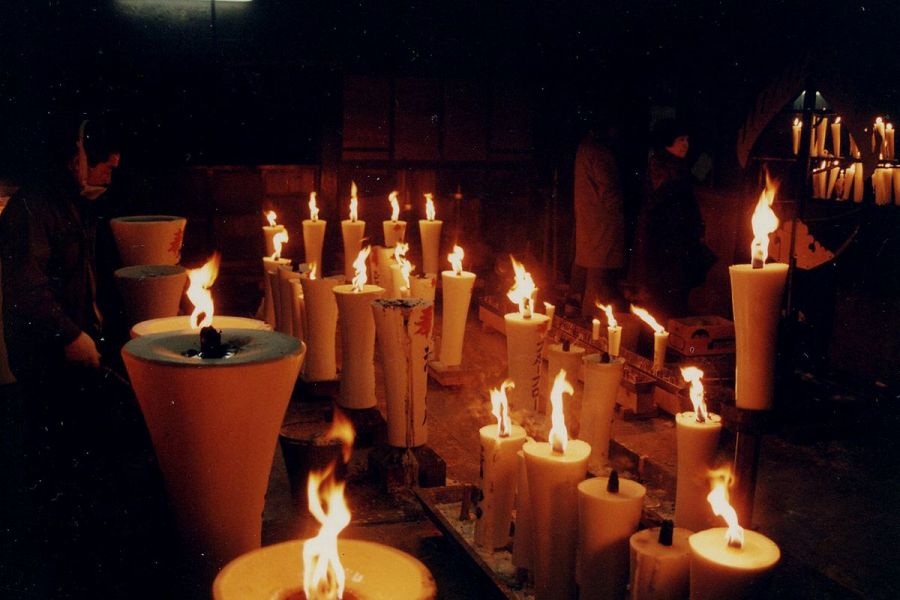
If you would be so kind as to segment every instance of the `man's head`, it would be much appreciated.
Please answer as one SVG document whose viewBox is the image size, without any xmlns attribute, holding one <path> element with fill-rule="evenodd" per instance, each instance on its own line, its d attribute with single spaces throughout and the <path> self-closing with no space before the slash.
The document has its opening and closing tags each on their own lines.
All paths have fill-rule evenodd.
<svg viewBox="0 0 900 600">
<path fill-rule="evenodd" d="M 683 123 L 674 119 L 664 119 L 659 121 L 655 124 L 653 132 L 654 144 L 657 150 L 663 150 L 679 158 L 686 158 L 689 148 L 689 132 L 687 126 Z"/>
<path fill-rule="evenodd" d="M 80 124 L 76 141 L 76 152 L 72 160 L 73 170 L 82 189 L 82 194 L 87 197 L 93 199 L 103 193 L 111 182 L 112 176 L 112 170 L 118 166 L 120 158 L 120 149 L 119 140 L 107 119 L 85 119 Z"/>
</svg>

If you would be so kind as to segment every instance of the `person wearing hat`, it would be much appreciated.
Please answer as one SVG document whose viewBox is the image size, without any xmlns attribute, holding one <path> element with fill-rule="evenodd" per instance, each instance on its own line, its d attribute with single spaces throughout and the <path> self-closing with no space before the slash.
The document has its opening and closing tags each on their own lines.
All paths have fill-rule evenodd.
<svg viewBox="0 0 900 600">
<path fill-rule="evenodd" d="M 669 319 L 690 315 L 689 296 L 691 289 L 702 283 L 715 258 L 703 242 L 704 224 L 693 190 L 693 181 L 686 158 L 690 147 L 689 130 L 682 122 L 672 119 L 664 119 L 657 123 L 653 131 L 654 146 L 649 159 L 643 198 L 637 225 L 629 279 L 632 285 L 634 301 L 651 307 L 663 324 Z"/>
</svg>

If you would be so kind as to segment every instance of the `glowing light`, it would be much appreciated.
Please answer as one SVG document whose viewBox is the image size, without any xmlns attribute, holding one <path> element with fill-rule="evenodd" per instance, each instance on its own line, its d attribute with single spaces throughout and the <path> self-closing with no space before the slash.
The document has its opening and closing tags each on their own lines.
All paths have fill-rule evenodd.
<svg viewBox="0 0 900 600">
<path fill-rule="evenodd" d="M 685 381 L 690 383 L 689 395 L 693 406 L 697 422 L 705 422 L 708 418 L 708 414 L 705 399 L 705 393 L 702 381 L 704 373 L 702 370 L 694 366 L 681 368 L 681 373 Z"/>
<path fill-rule="evenodd" d="M 310 214 L 310 220 L 314 222 L 318 222 L 319 210 L 317 206 L 316 195 L 317 195 L 315 191 L 311 191 L 309 197 L 309 203 L 308 203 Z"/>
<path fill-rule="evenodd" d="M 531 275 L 525 269 L 523 265 L 510 256 L 515 275 L 515 279 L 512 288 L 508 291 L 507 296 L 510 301 L 517 304 L 520 316 L 524 318 L 531 318 L 535 296 L 537 289 Z"/>
<path fill-rule="evenodd" d="M 492 409 L 492 414 L 496 417 L 498 426 L 498 437 L 509 437 L 511 428 L 506 390 L 515 387 L 514 382 L 508 379 L 503 382 L 499 388 L 491 388 L 490 394 Z"/>
<path fill-rule="evenodd" d="M 398 192 L 394 191 L 389 194 L 389 201 L 391 205 L 392 211 L 391 221 L 396 223 L 399 218 L 399 214 L 400 210 L 398 198 Z"/>
<path fill-rule="evenodd" d="M 550 396 L 552 410 L 551 413 L 551 427 L 548 438 L 552 451 L 558 454 L 565 453 L 568 441 L 568 435 L 565 420 L 563 405 L 564 401 L 563 394 L 574 395 L 574 387 L 566 380 L 566 370 L 561 368 L 554 381 Z"/>
<path fill-rule="evenodd" d="M 653 329 L 655 333 L 665 333 L 665 330 L 647 310 L 631 304 L 630 308 L 631 312 L 637 316 Z"/>
<path fill-rule="evenodd" d="M 277 214 L 274 210 L 270 210 L 263 213 L 266 218 L 270 227 L 277 227 Z"/>
<path fill-rule="evenodd" d="M 608 327 L 617 327 L 617 322 L 614 315 L 613 308 L 612 304 L 604 305 L 597 301 L 596 303 L 596 307 L 604 311 L 608 322 Z"/>
<path fill-rule="evenodd" d="M 309 274 L 308 276 L 310 280 L 316 280 L 317 278 L 317 270 L 318 266 L 316 262 L 312 262 L 311 264 L 310 262 L 310 269 Z"/>
<path fill-rule="evenodd" d="M 371 251 L 371 246 L 366 246 L 358 253 L 357 258 L 353 261 L 353 266 L 355 270 L 355 274 L 352 281 L 353 292 L 362 292 L 364 287 L 367 282 L 367 278 L 366 261 Z"/>
<path fill-rule="evenodd" d="M 274 251 L 270 258 L 273 260 L 279 260 L 281 257 L 283 245 L 289 241 L 289 237 L 286 229 L 275 233 L 272 239 Z"/>
<path fill-rule="evenodd" d="M 213 325 L 214 305 L 210 289 L 217 278 L 221 257 L 216 251 L 209 260 L 200 268 L 188 270 L 189 285 L 186 294 L 194 306 L 190 319 L 190 325 L 193 330 Z"/>
<path fill-rule="evenodd" d="M 306 599 L 337 599 L 343 597 L 346 574 L 340 562 L 337 544 L 338 534 L 350 523 L 351 515 L 344 498 L 344 483 L 336 481 L 334 474 L 335 466 L 334 462 L 322 472 L 311 471 L 308 479 L 307 492 L 309 511 L 321 525 L 318 535 L 307 540 L 303 545 L 303 582 Z"/>
<path fill-rule="evenodd" d="M 733 483 L 733 477 L 728 467 L 709 472 L 711 483 L 711 491 L 707 498 L 714 514 L 723 518 L 727 523 L 726 541 L 729 546 L 739 548 L 743 547 L 744 539 L 744 529 L 739 525 L 736 510 L 729 504 L 728 487 Z"/>
<path fill-rule="evenodd" d="M 462 262 L 464 255 L 464 250 L 458 245 L 454 245 L 452 253 L 448 255 L 448 259 L 451 264 L 454 274 L 461 277 L 463 271 Z"/>
<path fill-rule="evenodd" d="M 751 219 L 751 224 L 754 236 L 751 247 L 752 264 L 754 268 L 762 268 L 768 256 L 769 235 L 778 229 L 779 221 L 771 207 L 773 204 L 777 186 L 766 171 L 766 186 L 761 194 Z"/>
<path fill-rule="evenodd" d="M 356 222 L 358 218 L 358 205 L 357 186 L 355 182 L 351 182 L 351 186 L 349 212 L 349 218 L 351 222 Z"/>
<path fill-rule="evenodd" d="M 428 221 L 435 221 L 435 208 L 432 193 L 425 193 L 426 207 L 426 217 Z"/>
</svg>

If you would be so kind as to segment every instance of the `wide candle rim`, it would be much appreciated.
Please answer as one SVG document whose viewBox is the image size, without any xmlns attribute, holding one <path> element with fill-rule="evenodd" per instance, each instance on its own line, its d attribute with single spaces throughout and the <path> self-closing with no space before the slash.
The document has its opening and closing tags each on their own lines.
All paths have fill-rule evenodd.
<svg viewBox="0 0 900 600">
<path fill-rule="evenodd" d="M 253 329 L 226 328 L 222 330 L 222 342 L 239 344 L 239 350 L 233 355 L 226 358 L 202 358 L 186 356 L 188 350 L 199 350 L 199 331 L 181 331 L 150 334 L 132 339 L 122 348 L 122 355 L 126 354 L 139 361 L 176 368 L 195 368 L 236 367 L 277 362 L 288 356 L 305 355 L 306 345 L 296 338 L 277 332 Z"/>
</svg>

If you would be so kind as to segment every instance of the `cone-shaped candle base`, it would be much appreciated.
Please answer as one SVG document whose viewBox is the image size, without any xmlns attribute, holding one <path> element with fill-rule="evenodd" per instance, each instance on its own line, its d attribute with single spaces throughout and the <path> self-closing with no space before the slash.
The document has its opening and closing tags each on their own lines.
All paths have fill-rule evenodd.
<svg viewBox="0 0 900 600">
<path fill-rule="evenodd" d="M 110 220 L 110 225 L 123 266 L 144 265 L 175 265 L 180 261 L 182 244 L 186 222 L 184 217 L 164 215 L 121 216 Z"/>
<path fill-rule="evenodd" d="M 383 288 L 373 285 L 365 285 L 361 292 L 354 292 L 352 285 L 340 285 L 333 288 L 338 309 L 342 357 L 340 383 L 340 396 L 338 402 L 342 407 L 353 409 L 364 409 L 374 407 L 376 403 L 375 388 L 374 360 L 375 337 L 376 333 L 371 303 L 381 297 L 384 292 Z"/>
</svg>

